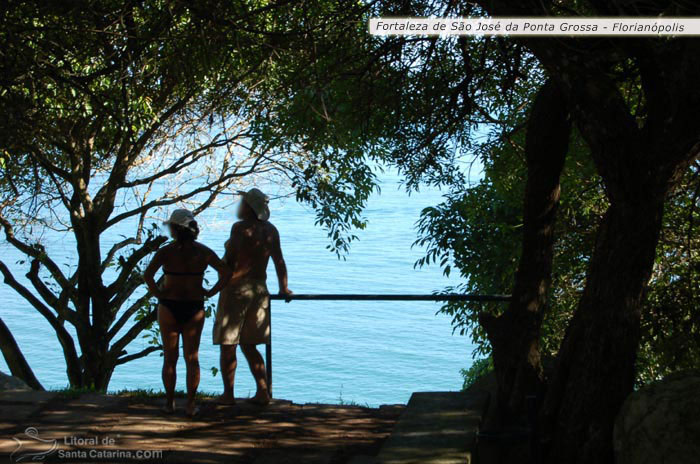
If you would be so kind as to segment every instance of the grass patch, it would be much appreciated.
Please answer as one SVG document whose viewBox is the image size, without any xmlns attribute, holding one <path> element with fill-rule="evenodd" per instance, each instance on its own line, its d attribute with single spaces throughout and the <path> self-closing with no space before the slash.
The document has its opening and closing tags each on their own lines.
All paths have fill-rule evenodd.
<svg viewBox="0 0 700 464">
<path fill-rule="evenodd" d="M 64 387 L 66 388 L 52 389 L 48 390 L 56 393 L 59 398 L 67 399 L 68 400 L 77 398 L 84 394 L 91 393 L 100 393 L 96 389 L 89 387 L 82 387 L 78 388 L 70 387 Z"/>
<path fill-rule="evenodd" d="M 367 408 L 371 408 L 369 404 L 368 403 L 362 404 L 359 403 L 353 400 L 345 400 L 343 397 L 342 385 L 341 388 L 338 398 L 338 405 L 343 406 L 362 407 Z"/>
<path fill-rule="evenodd" d="M 142 400 L 165 398 L 165 392 L 161 390 L 149 389 L 124 389 L 109 393 L 118 396 L 119 396 Z M 218 394 L 210 392 L 202 392 L 198 391 L 195 398 L 208 398 L 218 396 Z M 175 390 L 175 398 L 186 398 L 187 394 L 185 390 Z"/>
<path fill-rule="evenodd" d="M 124 389 L 108 392 L 98 391 L 92 388 L 86 387 L 77 388 L 69 387 L 49 390 L 57 393 L 58 397 L 68 400 L 76 399 L 84 394 L 93 393 L 98 393 L 113 396 L 119 396 L 137 400 L 145 400 L 165 398 L 165 392 L 161 390 L 151 389 Z M 197 392 L 196 397 L 200 399 L 218 396 L 218 393 L 206 392 Z M 186 391 L 182 390 L 175 390 L 175 398 L 186 398 Z"/>
</svg>

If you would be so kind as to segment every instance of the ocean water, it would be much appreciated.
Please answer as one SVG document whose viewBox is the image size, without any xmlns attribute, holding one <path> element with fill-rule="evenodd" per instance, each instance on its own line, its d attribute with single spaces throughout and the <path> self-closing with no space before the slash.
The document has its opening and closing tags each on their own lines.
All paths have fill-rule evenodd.
<svg viewBox="0 0 700 464">
<path fill-rule="evenodd" d="M 373 406 L 394 403 L 405 403 L 414 391 L 460 390 L 462 380 L 459 371 L 471 364 L 472 347 L 468 337 L 452 333 L 450 317 L 437 313 L 440 304 L 431 302 L 294 301 L 290 303 L 274 301 L 272 305 L 274 396 L 298 402 L 351 402 Z M 289 286 L 296 293 L 428 293 L 456 283 L 456 279 L 444 277 L 438 266 L 414 270 L 414 263 L 422 254 L 422 250 L 411 246 L 416 238 L 415 224 L 422 208 L 439 203 L 441 194 L 438 190 L 424 189 L 409 196 L 402 190 L 397 174 L 381 174 L 381 191 L 370 199 L 366 213 L 368 228 L 358 233 L 360 240 L 353 243 L 346 260 L 340 260 L 326 249 L 328 242 L 325 232 L 314 224 L 314 211 L 289 199 L 273 200 L 271 221 L 278 227 L 289 272 Z M 9 287 L 0 284 L 1 316 L 13 333 L 40 381 L 48 388 L 61 388 L 67 384 L 61 349 L 49 324 Z M 147 357 L 118 367 L 111 381 L 110 390 L 142 388 L 161 390 L 160 370 L 162 359 L 157 352 Z M 233 220 L 234 208 L 207 212 L 198 220 L 203 225 L 200 240 L 221 254 Z M 200 354 L 202 371 L 200 391 L 221 392 L 221 377 L 212 375 L 211 368 L 218 366 L 218 349 L 211 344 L 212 320 L 208 318 L 204 329 Z M 74 261 L 75 250 L 61 233 L 46 234 L 45 241 L 55 260 L 68 266 Z M 235 387 L 237 396 L 253 395 L 255 386 L 241 353 Z M 23 258 L 2 240 L 0 248 L 3 260 L 17 276 L 25 276 L 27 265 L 20 262 Z M 105 249 L 121 238 L 118 229 L 103 237 Z M 184 362 L 179 359 L 177 388 L 185 390 Z M 138 338 L 128 347 L 131 353 L 148 346 L 146 340 Z M 268 271 L 270 291 L 277 291 L 274 269 L 271 264 Z M 4 360 L 0 360 L 0 370 L 8 372 Z"/>
</svg>

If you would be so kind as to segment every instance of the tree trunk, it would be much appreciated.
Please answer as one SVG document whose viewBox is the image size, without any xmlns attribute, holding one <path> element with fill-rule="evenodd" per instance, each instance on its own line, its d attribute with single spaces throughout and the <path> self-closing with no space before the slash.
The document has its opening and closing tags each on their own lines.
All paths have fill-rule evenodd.
<svg viewBox="0 0 700 464">
<path fill-rule="evenodd" d="M 553 464 L 586 463 L 606 464 L 614 462 L 612 443 L 613 424 L 619 409 L 627 395 L 632 391 L 635 377 L 635 361 L 640 331 L 640 313 L 645 287 L 650 277 L 661 226 L 665 192 L 648 192 L 646 200 L 641 198 L 634 202 L 616 202 L 611 205 L 601 223 L 583 294 L 560 351 L 555 374 L 550 384 L 542 411 L 543 439 L 551 444 L 547 461 Z"/>
<path fill-rule="evenodd" d="M 83 386 L 94 389 L 98 391 L 105 391 L 107 388 L 115 367 L 103 340 L 107 340 L 107 335 L 106 331 L 102 332 L 98 328 L 90 327 L 88 340 L 92 340 L 92 342 L 81 341 L 82 356 L 81 360 L 83 364 Z"/>
<path fill-rule="evenodd" d="M 560 177 L 568 148 L 571 126 L 566 100 L 558 88 L 552 81 L 548 81 L 539 92 L 532 108 L 528 125 L 525 151 L 528 171 L 524 205 L 522 250 L 514 285 L 513 298 L 507 310 L 499 318 L 484 313 L 480 320 L 486 331 L 493 350 L 493 356 L 499 389 L 498 407 L 502 421 L 508 421 L 524 412 L 525 398 L 541 391 L 542 377 L 539 349 L 540 331 L 547 294 L 550 287 L 554 238 L 554 227 L 560 195 Z"/>
<path fill-rule="evenodd" d="M 82 355 L 81 359 L 83 370 L 83 387 L 93 388 L 98 391 L 106 390 L 114 368 L 108 355 L 109 340 L 108 335 L 109 325 L 113 319 L 101 274 L 100 228 L 95 213 L 90 212 L 79 224 L 74 222 L 76 242 L 78 257 L 78 293 L 82 308 L 81 313 L 87 326 L 78 332 Z"/>
<path fill-rule="evenodd" d="M 35 390 L 44 390 L 25 358 L 22 352 L 4 321 L 0 317 L 0 349 L 9 368 L 12 375 L 24 381 L 30 387 Z"/>
<path fill-rule="evenodd" d="M 84 387 L 103 392 L 107 390 L 110 381 L 113 374 L 114 368 L 104 364 L 100 364 L 98 370 L 94 371 L 86 371 L 85 376 Z M 92 361 L 103 361 L 96 359 Z"/>
</svg>

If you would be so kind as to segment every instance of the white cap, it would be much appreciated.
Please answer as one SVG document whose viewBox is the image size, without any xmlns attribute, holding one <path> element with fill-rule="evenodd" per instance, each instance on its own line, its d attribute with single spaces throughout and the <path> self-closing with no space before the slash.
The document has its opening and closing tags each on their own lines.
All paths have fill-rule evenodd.
<svg viewBox="0 0 700 464">
<path fill-rule="evenodd" d="M 171 214 L 170 218 L 163 223 L 166 225 L 176 225 L 185 228 L 189 229 L 194 232 L 197 232 L 196 228 L 192 226 L 192 222 L 195 222 L 195 218 L 194 214 L 190 211 L 186 209 L 175 209 Z"/>
</svg>

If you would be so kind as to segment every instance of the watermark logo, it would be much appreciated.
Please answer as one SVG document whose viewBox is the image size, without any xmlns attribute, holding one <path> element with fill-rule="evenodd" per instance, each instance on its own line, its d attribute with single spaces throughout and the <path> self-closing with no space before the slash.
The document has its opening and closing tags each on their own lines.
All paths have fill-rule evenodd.
<svg viewBox="0 0 700 464">
<path fill-rule="evenodd" d="M 646 36 L 700 36 L 700 18 L 696 17 L 515 17 L 447 17 L 443 18 L 411 17 L 371 17 L 368 24 L 370 34 L 380 36 L 437 36 L 441 37 L 452 36 L 600 36 L 617 37 Z"/>
<path fill-rule="evenodd" d="M 120 435 L 89 436 L 81 435 L 64 436 L 57 439 L 48 439 L 40 437 L 38 429 L 30 426 L 19 436 L 12 437 L 16 444 L 16 448 L 10 455 L 10 461 L 14 463 L 54 461 L 61 462 L 141 462 L 162 462 L 163 456 L 163 450 L 126 448 L 122 449 L 118 445 Z"/>
<path fill-rule="evenodd" d="M 38 430 L 34 427 L 29 427 L 25 429 L 24 434 L 21 438 L 13 437 L 13 440 L 17 443 L 17 448 L 10 455 L 11 461 L 16 463 L 23 462 L 38 462 L 43 461 L 49 456 L 55 453 L 58 447 L 58 442 L 54 439 L 44 439 L 40 437 Z M 30 442 L 34 446 L 31 448 L 39 448 L 39 450 L 33 449 L 30 452 L 27 448 Z"/>
</svg>

